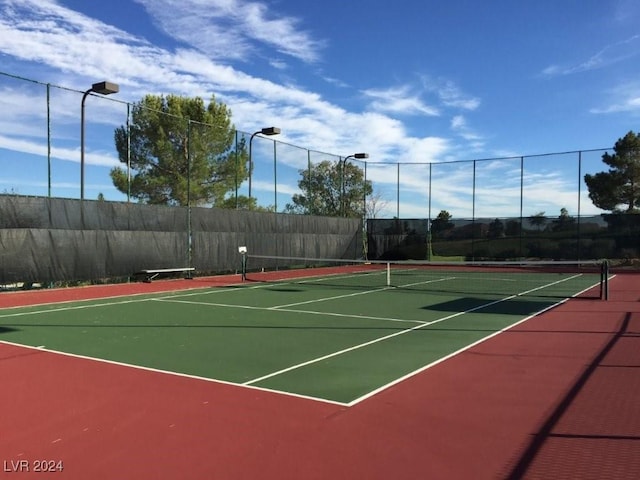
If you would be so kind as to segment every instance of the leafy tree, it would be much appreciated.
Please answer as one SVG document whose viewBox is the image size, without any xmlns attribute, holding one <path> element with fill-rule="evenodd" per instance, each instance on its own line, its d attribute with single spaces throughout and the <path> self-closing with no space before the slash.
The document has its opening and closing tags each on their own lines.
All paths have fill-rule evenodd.
<svg viewBox="0 0 640 480">
<path fill-rule="evenodd" d="M 499 238 L 505 236 L 505 224 L 499 219 L 497 218 L 489 224 L 487 236 L 490 238 Z"/>
<path fill-rule="evenodd" d="M 630 131 L 622 138 L 618 139 L 614 147 L 615 154 L 604 153 L 601 160 L 611 168 L 606 172 L 599 172 L 594 175 L 586 174 L 584 179 L 589 191 L 589 197 L 597 208 L 615 212 L 625 211 L 629 213 L 636 212 L 640 209 L 640 133 L 636 134 Z"/>
<path fill-rule="evenodd" d="M 445 210 L 441 210 L 435 219 L 431 222 L 431 231 L 434 237 L 438 237 L 442 236 L 445 231 L 452 229 L 454 225 L 451 221 L 452 216 L 449 212 Z"/>
<path fill-rule="evenodd" d="M 529 217 L 529 221 L 532 226 L 536 226 L 538 229 L 538 231 L 541 231 L 543 226 L 544 226 L 547 221 L 547 219 L 545 216 L 545 212 L 543 211 Z"/>
<path fill-rule="evenodd" d="M 286 205 L 285 212 L 326 216 L 362 217 L 363 213 L 363 205 L 364 197 L 372 194 L 372 185 L 370 180 L 365 181 L 363 170 L 352 163 L 333 162 L 325 160 L 309 169 L 299 170 L 301 177 L 297 185 L 303 193 L 293 195 L 291 203 Z"/>
<path fill-rule="evenodd" d="M 257 205 L 257 199 L 254 197 L 249 198 L 248 196 L 241 195 L 236 198 L 235 196 L 231 196 L 227 198 L 220 202 L 216 203 L 216 206 L 220 208 L 249 210 L 263 212 L 274 212 L 276 208 L 272 205 L 264 207 Z"/>
<path fill-rule="evenodd" d="M 505 235 L 508 236 L 519 236 L 521 233 L 521 223 L 520 221 L 512 220 L 507 220 L 505 228 Z"/>
<path fill-rule="evenodd" d="M 569 215 L 568 210 L 563 207 L 560 212 L 560 215 L 557 220 L 554 220 L 553 225 L 553 230 L 558 231 L 570 229 L 575 225 L 575 219 Z"/>
<path fill-rule="evenodd" d="M 369 218 L 375 219 L 382 210 L 386 207 L 388 202 L 384 199 L 381 192 L 376 191 L 371 194 L 367 196 L 365 208 L 366 210 L 366 217 Z"/>
<path fill-rule="evenodd" d="M 116 188 L 124 193 L 130 191 L 131 196 L 142 202 L 156 204 L 185 205 L 189 202 L 194 205 L 210 203 L 223 206 L 226 194 L 247 178 L 246 155 L 244 141 L 238 145 L 237 150 L 233 150 L 235 130 L 230 120 L 231 114 L 225 105 L 217 102 L 213 95 L 207 107 L 201 97 L 190 98 L 172 95 L 164 96 L 147 95 L 140 102 L 133 105 L 129 133 L 124 125 L 115 130 L 115 142 L 120 162 L 127 165 L 129 151 L 132 176 L 130 187 L 126 169 L 122 167 L 113 168 L 110 174 Z"/>
</svg>

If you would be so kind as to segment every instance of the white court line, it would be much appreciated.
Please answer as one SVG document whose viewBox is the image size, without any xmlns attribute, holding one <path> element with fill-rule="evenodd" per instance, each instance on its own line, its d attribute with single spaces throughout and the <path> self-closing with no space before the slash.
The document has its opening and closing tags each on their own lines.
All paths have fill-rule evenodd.
<svg viewBox="0 0 640 480">
<path fill-rule="evenodd" d="M 119 301 L 105 302 L 107 303 L 87 304 L 66 306 L 58 308 L 54 308 L 29 311 L 21 311 L 9 313 L 0 313 L 0 318 L 5 318 L 52 313 L 65 311 L 78 310 L 93 308 L 110 306 L 144 302 L 152 300 L 154 298 L 135 298 L 135 299 Z M 18 308 L 33 308 L 28 306 Z M 56 304 L 48 304 L 52 306 Z"/>
<path fill-rule="evenodd" d="M 426 323 L 424 321 L 383 317 L 325 312 L 320 312 L 290 309 L 289 307 L 316 303 L 338 299 L 370 294 L 388 290 L 392 290 L 398 287 L 392 286 L 387 286 L 379 288 L 347 294 L 318 298 L 305 301 L 267 307 L 257 307 L 253 306 L 206 302 L 202 302 L 183 300 L 179 299 L 191 295 L 198 295 L 197 293 L 180 295 L 178 294 L 158 297 L 150 300 L 208 306 L 212 306 L 228 308 L 236 308 L 254 310 L 275 310 L 288 312 L 353 318 L 379 320 L 397 322 Z M 405 287 L 451 280 L 457 277 L 447 277 L 438 279 L 423 281 L 400 286 Z M 300 283 L 308 283 L 306 282 L 288 282 L 277 284 L 284 285 Z M 248 288 L 258 288 L 267 287 L 267 285 L 261 285 Z M 347 278 L 355 276 L 354 274 L 346 277 Z"/>
<path fill-rule="evenodd" d="M 391 289 L 393 287 L 384 287 L 376 289 L 353 293 L 334 296 L 326 297 L 299 302 L 274 306 L 269 308 L 275 310 L 280 309 L 284 309 L 289 307 L 321 302 L 344 298 L 348 298 L 362 295 L 366 295 L 371 293 L 375 293 Z"/>
<path fill-rule="evenodd" d="M 283 309 L 288 307 L 301 305 L 321 302 L 331 300 L 369 294 L 388 290 L 392 290 L 399 287 L 391 286 L 383 287 L 365 291 L 328 297 L 319 298 L 306 301 L 287 304 L 270 307 L 272 309 Z M 448 277 L 435 280 L 431 280 L 418 282 L 409 284 L 401 285 L 400 288 L 405 288 L 410 286 L 421 285 L 438 282 L 454 279 L 456 277 Z"/>
<path fill-rule="evenodd" d="M 499 330 L 479 339 L 471 344 L 467 345 L 462 348 L 436 360 L 387 384 L 383 385 L 372 391 L 348 403 L 349 408 L 367 399 L 372 397 L 385 390 L 433 367 L 494 337 L 507 331 L 520 324 L 552 309 L 566 302 L 571 298 L 578 297 L 581 294 L 597 286 L 596 283 L 574 294 L 572 297 L 563 299 L 538 311 Z M 560 283 L 570 279 L 567 278 L 528 291 L 519 293 L 515 296 L 522 296 L 533 291 Z M 569 278 L 577 278 L 583 274 L 578 274 Z"/>
<path fill-rule="evenodd" d="M 431 325 L 498 304 L 529 293 L 561 283 L 580 276 L 580 273 L 548 284 L 481 305 L 428 322 L 422 322 L 411 328 L 403 330 L 360 344 L 297 364 L 248 381 L 243 383 L 243 385 L 249 385 L 316 363 L 390 339 Z M 199 304 L 236 308 L 247 308 L 255 310 L 276 310 L 276 307 L 255 307 L 197 302 Z M 325 312 L 310 312 L 302 310 L 296 313 L 327 315 Z M 281 306 L 277 311 L 287 311 Z M 345 296 L 339 296 L 331 298 L 341 298 Z M 315 301 L 323 301 L 327 299 L 319 299 Z M 171 300 L 175 302 L 183 302 L 179 300 Z M 380 318 L 380 320 L 391 320 L 384 318 Z M 160 301 L 167 301 L 162 299 L 157 299 Z"/>
<path fill-rule="evenodd" d="M 517 322 L 485 337 L 461 349 L 425 366 L 348 403 L 340 402 L 326 399 L 259 387 L 252 384 L 319 361 L 351 351 L 440 322 L 521 296 L 581 276 L 579 274 L 491 302 L 429 322 L 423 322 L 417 326 L 358 345 L 315 359 L 245 382 L 241 384 L 192 375 L 124 363 L 53 350 L 46 349 L 41 346 L 36 347 L 0 340 L 0 343 L 78 358 L 85 359 L 137 369 L 224 384 L 238 386 L 326 403 L 344 406 L 352 406 L 368 398 L 449 358 L 469 349 L 478 344 L 552 308 L 569 300 L 564 299 Z M 24 314 L 44 313 L 81 308 L 89 308 L 97 306 L 107 306 L 153 300 L 179 302 L 179 300 L 171 300 L 167 297 L 153 297 L 148 298 L 98 304 L 84 305 L 59 309 L 42 310 L 33 312 L 24 312 Z M 227 306 L 237 308 L 264 309 L 264 307 L 253 307 L 219 304 L 223 306 Z M 301 311 L 291 310 L 298 313 L 330 315 L 322 312 Z M 595 286 L 594 284 L 573 296 L 577 296 Z M 204 302 L 192 302 L 205 305 L 216 305 Z M 189 295 L 205 294 L 209 292 L 190 293 Z M 221 289 L 221 291 L 235 291 L 233 290 Z M 17 316 L 12 314 L 3 316 Z"/>
<path fill-rule="evenodd" d="M 348 403 L 349 408 L 367 399 L 372 397 L 385 390 L 427 370 L 437 365 L 490 339 L 526 321 L 554 308 L 559 305 L 566 302 L 569 299 L 564 299 L 530 315 L 509 325 L 457 350 L 426 365 L 401 377 L 400 377 L 389 383 L 381 386 L 374 390 L 360 397 L 355 399 Z"/>
<path fill-rule="evenodd" d="M 35 305 L 28 305 L 13 307 L 9 307 L 0 310 L 20 310 L 13 313 L 0 313 L 0 318 L 16 317 L 23 316 L 43 314 L 63 311 L 78 310 L 134 303 L 138 303 L 156 300 L 166 298 L 177 298 L 200 295 L 206 295 L 225 292 L 232 292 L 245 290 L 245 288 L 229 289 L 222 287 L 215 287 L 212 289 L 209 287 L 200 287 L 179 293 L 166 295 L 167 292 L 145 293 L 107 297 L 113 301 L 94 303 L 89 303 L 101 300 L 103 298 L 98 298 L 66 301 Z M 39 307 L 51 307 L 38 310 L 23 311 L 24 310 Z M 245 287 L 247 288 L 261 288 L 262 286 Z M 57 308 L 56 305 L 64 305 Z M 128 300 L 119 300 L 125 298 Z"/>
<path fill-rule="evenodd" d="M 295 365 L 280 370 L 245 382 L 244 384 L 249 385 L 313 364 L 337 356 L 375 344 L 425 327 L 469 313 L 489 307 L 538 290 L 578 277 L 581 274 L 578 274 L 546 285 L 515 294 L 501 299 L 486 303 L 464 311 L 455 313 L 430 322 L 425 322 L 414 327 L 397 332 L 360 344 L 320 357 Z"/>
<path fill-rule="evenodd" d="M 189 374 L 165 370 L 122 362 L 99 358 L 50 349 L 40 346 L 36 347 L 12 342 L 8 341 L 0 340 L 0 344 L 10 345 L 11 346 L 68 357 L 100 363 L 119 366 L 144 371 L 207 382 L 217 384 L 250 389 L 297 398 L 315 401 L 330 404 L 342 406 L 349 406 L 345 402 L 341 402 L 328 399 L 272 389 L 256 386 L 246 385 L 239 383 Z"/>
<path fill-rule="evenodd" d="M 411 328 L 403 330 L 360 344 L 320 357 L 268 374 L 258 378 L 252 379 L 242 384 L 249 385 L 259 382 L 302 367 L 323 361 L 327 359 L 366 347 L 422 328 L 428 326 L 485 308 L 517 297 L 519 295 L 513 295 L 502 299 L 494 301 L 460 312 L 453 314 L 428 322 L 424 322 Z"/>
<path fill-rule="evenodd" d="M 136 297 L 142 301 L 146 301 L 152 296 L 161 296 L 170 292 L 176 292 L 176 290 L 166 290 L 168 291 L 148 292 L 144 292 L 112 295 L 93 297 L 95 298 L 75 299 L 49 302 L 30 305 L 23 305 L 4 307 L 0 308 L 0 310 L 13 310 L 40 307 L 86 303 L 102 300 L 114 300 L 126 298 L 134 298 L 134 302 Z M 179 290 L 179 292 L 183 292 L 184 295 L 196 295 L 199 293 L 208 293 L 208 290 L 220 288 L 222 291 L 226 291 L 224 286 L 219 287 L 195 287 Z M 227 286 L 233 286 L 242 285 L 241 283 L 231 283 Z M 60 290 L 64 290 L 64 288 L 59 288 Z"/>
<path fill-rule="evenodd" d="M 403 319 L 388 317 L 380 317 L 355 314 L 351 314 L 305 310 L 292 309 L 277 307 L 262 307 L 242 305 L 192 301 L 176 299 L 157 298 L 153 301 L 172 303 L 179 303 L 202 306 L 207 306 L 227 308 L 232 308 L 265 311 L 273 311 L 294 313 L 314 315 L 362 319 L 388 321 L 393 322 L 416 323 L 426 323 L 420 320 Z M 322 299 L 316 301 L 322 301 Z"/>
</svg>

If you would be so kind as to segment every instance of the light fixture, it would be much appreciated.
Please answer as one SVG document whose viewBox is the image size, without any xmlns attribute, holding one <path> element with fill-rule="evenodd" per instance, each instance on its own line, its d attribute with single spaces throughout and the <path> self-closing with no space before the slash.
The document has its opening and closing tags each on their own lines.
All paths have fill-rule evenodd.
<svg viewBox="0 0 640 480">
<path fill-rule="evenodd" d="M 81 166 L 80 191 L 80 196 L 81 200 L 84 200 L 84 181 L 85 159 L 85 101 L 88 95 L 93 92 L 103 95 L 107 95 L 120 92 L 118 84 L 106 81 L 102 82 L 94 83 L 91 88 L 84 92 L 81 103 L 81 133 L 80 144 L 81 157 L 80 162 Z"/>
<path fill-rule="evenodd" d="M 260 134 L 264 135 L 269 136 L 277 135 L 281 133 L 281 129 L 277 127 L 265 127 L 260 130 L 253 133 L 250 138 L 249 147 L 249 175 L 248 196 L 250 200 L 252 196 L 252 173 L 253 169 L 252 148 L 252 141 L 255 136 Z"/>
<path fill-rule="evenodd" d="M 361 159 L 365 159 L 369 158 L 369 153 L 356 153 L 344 157 L 341 163 L 341 199 L 342 215 L 346 217 L 345 186 L 345 173 L 346 163 L 349 158 Z"/>
</svg>

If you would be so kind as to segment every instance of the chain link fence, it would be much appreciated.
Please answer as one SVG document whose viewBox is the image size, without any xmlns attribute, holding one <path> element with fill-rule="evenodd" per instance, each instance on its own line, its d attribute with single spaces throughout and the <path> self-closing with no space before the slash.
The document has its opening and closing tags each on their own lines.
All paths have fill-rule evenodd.
<svg viewBox="0 0 640 480">
<path fill-rule="evenodd" d="M 637 257 L 637 227 L 631 220 L 623 227 L 615 216 L 608 216 L 593 206 L 583 176 L 605 170 L 601 157 L 609 148 L 517 157 L 428 162 L 420 158 L 404 163 L 349 158 L 349 163 L 363 171 L 362 180 L 372 187 L 348 210 L 362 222 L 365 254 L 372 258 L 391 255 L 425 258 L 429 253 L 427 236 L 434 255 L 471 258 L 534 257 L 538 258 Z M 114 139 L 116 129 L 130 126 L 133 105 L 119 99 L 48 84 L 0 72 L 0 133 L 0 158 L 4 173 L 0 181 L 0 194 L 79 199 L 83 190 L 85 199 L 135 203 L 130 187 L 135 171 L 119 158 Z M 334 209 L 336 216 L 345 215 L 344 185 L 318 186 L 300 182 L 326 161 L 341 176 L 344 172 L 347 157 L 296 146 L 257 132 L 243 132 L 238 129 L 224 154 L 228 156 L 226 167 L 219 170 L 215 181 L 223 191 L 217 193 L 219 205 L 229 209 L 253 209 L 264 212 L 305 212 L 292 208 L 294 195 L 303 195 L 311 202 L 343 202 Z M 202 132 L 218 127 L 184 119 L 185 162 L 180 166 L 183 196 L 182 204 L 191 207 L 209 207 L 211 200 L 199 195 L 198 173 L 192 171 Z M 456 227 L 443 232 L 431 231 L 430 227 L 442 212 L 447 212 Z M 111 172 L 115 167 L 124 169 L 128 184 L 123 190 L 115 187 Z M 419 219 L 420 228 L 390 228 L 399 219 Z M 395 246 L 380 237 L 384 231 L 399 235 Z M 571 225 L 555 228 L 561 215 L 573 219 Z M 81 153 L 81 105 L 84 109 L 84 141 Z M 421 248 L 411 254 L 402 244 L 413 242 Z M 530 218 L 546 219 L 543 225 L 531 225 Z M 414 220 L 401 220 L 406 224 L 413 224 Z M 84 168 L 79 165 L 82 152 Z"/>
</svg>

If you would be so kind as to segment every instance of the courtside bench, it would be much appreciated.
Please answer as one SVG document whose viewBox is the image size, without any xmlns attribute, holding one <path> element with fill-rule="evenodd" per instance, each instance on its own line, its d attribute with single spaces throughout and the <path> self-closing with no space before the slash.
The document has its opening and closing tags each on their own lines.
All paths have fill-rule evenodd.
<svg viewBox="0 0 640 480">
<path fill-rule="evenodd" d="M 190 279 L 192 278 L 191 273 L 195 271 L 195 267 L 178 267 L 176 268 L 148 269 L 144 269 L 139 271 L 134 274 L 134 276 L 144 276 L 144 282 L 149 283 L 160 275 L 163 275 L 177 273 L 186 273 L 186 278 Z"/>
</svg>

